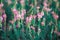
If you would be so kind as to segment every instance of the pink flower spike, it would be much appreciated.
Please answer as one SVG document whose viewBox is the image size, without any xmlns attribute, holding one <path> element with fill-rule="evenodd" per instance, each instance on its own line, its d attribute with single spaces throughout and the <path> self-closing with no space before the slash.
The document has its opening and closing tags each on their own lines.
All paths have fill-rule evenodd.
<svg viewBox="0 0 60 40">
<path fill-rule="evenodd" d="M 46 8 L 48 6 L 46 2 L 43 3 Z"/>
<path fill-rule="evenodd" d="M 44 6 L 44 10 L 48 12 L 52 10 L 52 9 L 45 7 Z"/>
<path fill-rule="evenodd" d="M 26 10 L 24 8 L 22 11 L 22 14 L 26 14 Z"/>
<path fill-rule="evenodd" d="M 17 16 L 17 20 L 20 20 L 21 16 L 19 13 Z"/>
<path fill-rule="evenodd" d="M 42 15 L 38 13 L 38 15 L 37 13 L 38 18 L 42 18 Z"/>
<path fill-rule="evenodd" d="M 14 9 L 12 10 L 15 15 L 19 13 L 18 12 L 16 9 Z"/>
<path fill-rule="evenodd" d="M 21 17 L 22 21 L 24 18 L 24 14 L 22 12 Z"/>
<path fill-rule="evenodd" d="M 7 17 L 6 14 L 1 15 L 4 17 L 2 18 L 6 18 Z"/>
<path fill-rule="evenodd" d="M 24 4 L 24 0 L 20 0 L 20 3 L 23 4 Z"/>
<path fill-rule="evenodd" d="M 33 26 L 31 26 L 31 29 L 35 30 L 35 27 Z"/>
<path fill-rule="evenodd" d="M 42 16 L 44 16 L 44 12 L 42 10 L 41 15 Z"/>
<path fill-rule="evenodd" d="M 28 25 L 29 21 L 30 23 L 33 17 L 31 16 L 27 17 L 26 18 L 26 22 Z"/>
<path fill-rule="evenodd" d="M 30 23 L 33 17 L 31 14 L 29 17 L 29 21 Z"/>
<path fill-rule="evenodd" d="M 55 14 L 53 15 L 54 19 L 56 19 L 57 20 L 59 16 Z"/>
<path fill-rule="evenodd" d="M 28 17 L 32 18 L 34 16 L 31 15 Z"/>
<path fill-rule="evenodd" d="M 53 11 L 50 13 L 55 14 L 55 12 Z"/>
<path fill-rule="evenodd" d="M 2 4 L 1 2 L 0 7 L 3 7 L 3 3 Z"/>
</svg>

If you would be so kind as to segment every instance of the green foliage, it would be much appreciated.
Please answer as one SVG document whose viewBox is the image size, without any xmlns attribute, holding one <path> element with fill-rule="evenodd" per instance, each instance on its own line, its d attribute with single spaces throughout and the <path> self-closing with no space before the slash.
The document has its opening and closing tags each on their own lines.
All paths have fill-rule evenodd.
<svg viewBox="0 0 60 40">
<path fill-rule="evenodd" d="M 0 21 L 0 38 L 1 40 L 58 40 L 59 39 L 60 40 L 58 37 L 58 35 L 60 36 L 60 35 L 59 35 L 60 33 L 58 34 L 53 31 L 57 31 L 57 32 L 60 32 L 60 11 L 58 9 L 60 8 L 56 8 L 56 3 L 59 2 L 59 0 L 56 2 L 54 0 L 52 0 L 51 1 L 49 0 L 47 1 L 47 4 L 48 2 L 51 2 L 51 4 L 47 8 L 53 9 L 52 10 L 48 11 L 48 9 L 46 10 L 46 9 L 44 9 L 44 4 L 43 3 L 44 3 L 44 0 L 23 0 L 24 1 L 24 4 L 22 4 L 20 3 L 21 0 L 11 0 L 12 3 L 11 4 L 8 4 L 8 2 L 9 0 L 0 0 L 0 4 L 2 2 L 5 5 L 1 8 L 5 10 L 5 14 L 6 14 L 7 18 L 6 18 L 6 21 L 3 22 L 1 21 Z M 24 15 L 24 19 L 22 19 L 23 17 L 20 17 L 20 20 L 17 20 L 15 21 L 15 19 L 14 18 L 16 15 L 13 12 L 12 10 L 15 8 L 19 12 L 17 14 L 18 14 L 18 17 L 20 13 L 20 16 L 21 16 L 22 13 L 22 10 L 24 10 L 25 8 L 26 14 Z M 53 14 L 52 14 L 52 11 L 56 12 L 54 14 L 58 15 L 59 17 L 58 19 L 54 19 Z M 39 13 L 41 14 L 42 11 L 44 12 L 44 15 L 42 16 L 42 18 L 38 18 L 38 15 L 37 15 Z M 29 17 L 28 20 L 30 19 L 31 20 L 31 22 L 26 23 L 26 18 Z M 32 15 L 32 20 L 30 19 L 30 15 Z M 45 23 L 43 26 L 41 22 L 44 22 Z M 36 15 L 36 18 L 34 19 L 33 16 Z M 10 23 L 11 20 L 13 20 L 13 23 Z M 4 26 L 4 31 L 2 27 Z M 38 10 L 37 7 L 40 7 Z M 19 19 L 19 17 L 17 18 L 16 19 Z M 17 27 L 17 24 L 18 24 L 18 27 Z M 31 26 L 34 26 L 31 28 Z M 41 16 L 40 14 L 39 16 Z M 1 14 L 0 15 L 2 16 Z M 57 27 L 57 30 L 56 30 Z M 23 12 L 24 13 L 24 11 Z M 40 11 L 38 12 L 38 11 Z M 44 18 L 46 18 L 44 19 Z M 2 26 L 2 25 L 4 25 Z M 7 25 L 5 26 L 5 25 Z"/>
</svg>

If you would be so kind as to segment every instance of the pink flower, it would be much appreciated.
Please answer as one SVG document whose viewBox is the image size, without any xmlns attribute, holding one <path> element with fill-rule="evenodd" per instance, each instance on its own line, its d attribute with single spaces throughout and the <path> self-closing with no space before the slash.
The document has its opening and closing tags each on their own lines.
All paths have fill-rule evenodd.
<svg viewBox="0 0 60 40">
<path fill-rule="evenodd" d="M 24 18 L 24 14 L 22 12 L 21 17 L 22 21 Z"/>
<path fill-rule="evenodd" d="M 23 4 L 24 4 L 24 0 L 20 0 L 20 3 Z"/>
<path fill-rule="evenodd" d="M 46 2 L 43 3 L 44 7 L 47 7 L 48 6 Z"/>
<path fill-rule="evenodd" d="M 27 25 L 29 21 L 29 17 L 26 17 L 26 23 Z"/>
<path fill-rule="evenodd" d="M 17 20 L 20 20 L 21 16 L 19 13 L 17 16 Z"/>
<path fill-rule="evenodd" d="M 24 8 L 22 11 L 22 14 L 26 14 L 26 10 Z"/>
<path fill-rule="evenodd" d="M 35 5 L 31 4 L 29 5 L 33 7 Z"/>
<path fill-rule="evenodd" d="M 27 23 L 31 22 L 32 18 L 33 18 L 31 14 L 30 16 L 26 18 L 26 23 L 29 24 Z"/>
<path fill-rule="evenodd" d="M 53 18 L 57 20 L 59 17 L 54 11 L 52 12 Z"/>
<path fill-rule="evenodd" d="M 7 0 L 9 5 L 12 3 L 11 0 Z"/>
<path fill-rule="evenodd" d="M 29 27 L 34 30 L 35 30 L 35 27 L 33 26 Z"/>
<path fill-rule="evenodd" d="M 25 14 L 23 13 L 22 12 L 21 17 L 24 17 Z"/>
<path fill-rule="evenodd" d="M 23 21 L 24 18 L 25 13 L 26 15 L 26 11 L 27 10 L 23 9 L 21 14 L 21 18 Z"/>
<path fill-rule="evenodd" d="M 44 6 L 44 10 L 48 12 L 52 10 L 52 9 L 45 7 Z"/>
<path fill-rule="evenodd" d="M 0 6 L 1 9 L 3 7 L 3 3 L 1 3 Z"/>
<path fill-rule="evenodd" d="M 37 14 L 38 18 L 42 18 L 42 15 L 39 13 Z"/>
<path fill-rule="evenodd" d="M 15 15 L 19 14 L 17 13 L 19 12 L 15 9 L 12 10 Z"/>
<path fill-rule="evenodd" d="M 56 19 L 57 20 L 59 16 L 55 14 L 53 15 L 54 19 Z"/>
<path fill-rule="evenodd" d="M 44 16 L 44 12 L 42 10 L 41 15 L 42 16 Z"/>
<path fill-rule="evenodd" d="M 37 5 L 37 9 L 40 9 L 39 5 L 38 7 Z"/>
<path fill-rule="evenodd" d="M 3 14 L 2 17 L 6 19 L 7 15 L 6 17 L 6 14 Z"/>
<path fill-rule="evenodd" d="M 18 14 L 14 16 L 14 20 L 17 21 L 15 20 L 20 20 L 21 16 L 22 15 Z"/>
<path fill-rule="evenodd" d="M 45 23 L 43 22 L 41 22 L 41 24 L 43 27 Z"/>
<path fill-rule="evenodd" d="M 33 15 L 34 20 L 36 17 L 36 15 Z"/>
<path fill-rule="evenodd" d="M 29 17 L 29 21 L 30 23 L 33 17 L 31 14 Z"/>
<path fill-rule="evenodd" d="M 53 11 L 50 13 L 55 14 L 55 12 Z"/>
<path fill-rule="evenodd" d="M 44 2 L 47 2 L 49 0 L 44 0 Z"/>
<path fill-rule="evenodd" d="M 55 30 L 54 33 L 55 33 L 60 36 L 60 32 L 59 32 Z"/>
<path fill-rule="evenodd" d="M 5 11 L 1 11 L 4 12 L 2 14 L 2 18 L 3 18 L 2 22 L 5 22 L 7 17 L 5 13 Z"/>
<path fill-rule="evenodd" d="M 12 24 L 15 22 L 12 20 L 8 21 Z"/>
</svg>

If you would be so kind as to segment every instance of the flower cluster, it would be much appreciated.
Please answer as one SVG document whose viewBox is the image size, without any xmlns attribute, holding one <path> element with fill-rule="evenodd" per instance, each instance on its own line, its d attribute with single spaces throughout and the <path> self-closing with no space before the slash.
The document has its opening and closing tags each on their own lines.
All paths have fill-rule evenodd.
<svg viewBox="0 0 60 40">
<path fill-rule="evenodd" d="M 59 7 L 60 1 L 56 0 L 3 0 L 5 1 L 1 0 L 0 5 L 0 30 L 1 28 L 0 32 L 1 34 L 0 39 L 3 40 L 7 40 L 5 39 L 10 40 L 60 40 L 56 38 L 58 37 L 57 36 L 59 35 L 60 37 L 60 31 L 59 33 L 60 29 L 60 5 Z M 54 36 L 57 35 L 56 37 Z"/>
</svg>

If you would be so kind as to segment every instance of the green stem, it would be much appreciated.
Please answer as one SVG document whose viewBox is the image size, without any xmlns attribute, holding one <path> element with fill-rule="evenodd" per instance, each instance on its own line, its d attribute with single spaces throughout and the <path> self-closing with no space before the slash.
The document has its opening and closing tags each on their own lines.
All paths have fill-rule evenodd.
<svg viewBox="0 0 60 40">
<path fill-rule="evenodd" d="M 37 6 L 37 0 L 35 0 L 35 6 Z"/>
<path fill-rule="evenodd" d="M 31 9 L 26 13 L 30 13 L 33 8 L 32 6 Z"/>
</svg>

